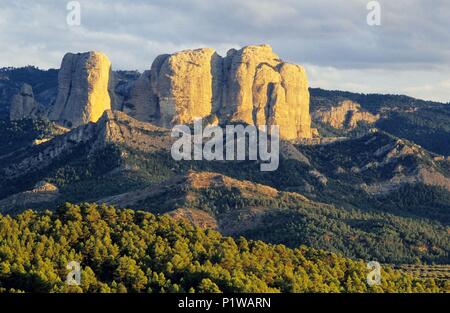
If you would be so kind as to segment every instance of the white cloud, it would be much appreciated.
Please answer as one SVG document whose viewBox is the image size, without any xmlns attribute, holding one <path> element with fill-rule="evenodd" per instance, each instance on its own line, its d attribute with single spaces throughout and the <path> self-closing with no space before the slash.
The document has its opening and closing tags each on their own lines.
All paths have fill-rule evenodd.
<svg viewBox="0 0 450 313">
<path fill-rule="evenodd" d="M 103 50 L 111 59 L 115 69 L 148 69 L 152 61 L 158 54 L 205 46 L 214 47 L 222 56 L 229 49 L 251 44 L 268 43 L 285 60 L 305 65 L 312 76 L 311 85 L 334 89 L 348 88 L 355 91 L 368 91 L 405 93 L 424 98 L 446 101 L 450 101 L 448 85 L 440 83 L 449 80 L 450 56 L 450 3 L 446 0 L 395 0 L 381 0 L 382 26 L 372 28 L 366 24 L 366 0 L 312 0 L 308 1 L 290 0 L 113 0 L 80 0 L 82 11 L 82 27 L 69 28 L 66 23 L 66 1 L 54 0 L 14 0 L 0 3 L 0 66 L 20 66 L 31 64 L 43 67 L 58 67 L 65 52 L 72 51 Z"/>
<path fill-rule="evenodd" d="M 428 100 L 450 102 L 450 79 L 447 79 L 450 72 L 450 68 L 445 67 L 431 71 L 414 69 L 410 70 L 398 69 L 339 69 L 332 67 L 324 67 L 308 64 L 305 67 L 307 71 L 311 87 L 319 87 L 325 89 L 332 89 L 366 93 L 376 93 L 403 94 Z"/>
</svg>

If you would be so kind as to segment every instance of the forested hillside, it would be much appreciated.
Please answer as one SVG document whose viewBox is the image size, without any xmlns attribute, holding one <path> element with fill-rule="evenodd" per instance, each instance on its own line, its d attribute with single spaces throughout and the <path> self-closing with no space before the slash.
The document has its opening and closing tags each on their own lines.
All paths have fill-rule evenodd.
<svg viewBox="0 0 450 313">
<path fill-rule="evenodd" d="M 354 93 L 345 91 L 329 90 L 325 90 L 318 88 L 310 88 L 311 100 L 311 113 L 320 110 L 327 110 L 338 105 L 344 101 L 349 100 L 360 105 L 362 110 L 379 116 L 378 120 L 371 125 L 371 127 L 376 127 L 399 137 L 407 139 L 422 146 L 426 149 L 439 154 L 450 155 L 450 104 L 422 100 L 403 95 L 375 94 L 370 94 Z M 358 135 L 366 130 L 368 125 L 362 123 L 355 129 L 336 129 L 313 119 L 313 122 L 320 132 L 322 136 L 353 136 Z"/>
<path fill-rule="evenodd" d="M 272 245 L 257 241 L 249 241 L 241 237 L 236 240 L 222 236 L 216 231 L 206 230 L 163 216 L 129 210 L 117 210 L 112 207 L 91 204 L 75 205 L 67 204 L 55 212 L 36 213 L 32 211 L 26 211 L 14 217 L 0 215 L 0 290 L 4 292 L 227 292 L 440 292 L 449 291 L 449 281 L 416 278 L 409 274 L 393 270 L 388 267 L 383 268 L 381 286 L 368 287 L 366 283 L 367 270 L 365 261 L 354 261 L 335 254 L 304 247 L 290 249 L 282 245 Z M 80 262 L 82 270 L 81 286 L 69 286 L 65 284 L 66 264 L 73 260 Z"/>
</svg>

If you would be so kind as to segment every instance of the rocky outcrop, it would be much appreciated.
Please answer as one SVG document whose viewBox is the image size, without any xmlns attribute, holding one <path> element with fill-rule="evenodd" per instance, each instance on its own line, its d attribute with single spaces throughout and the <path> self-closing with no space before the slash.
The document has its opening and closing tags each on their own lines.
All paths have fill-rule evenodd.
<svg viewBox="0 0 450 313">
<path fill-rule="evenodd" d="M 279 58 L 268 45 L 244 47 L 240 50 L 230 50 L 225 57 L 221 57 L 212 49 L 208 48 L 182 51 L 171 55 L 160 55 L 153 63 L 149 74 L 145 73 L 135 84 L 126 112 L 135 117 L 145 121 L 152 121 L 166 128 L 180 123 L 189 123 L 198 118 L 215 117 L 221 122 L 230 121 L 239 121 L 254 125 L 280 125 L 280 136 L 286 139 L 307 138 L 311 137 L 308 84 L 305 70 L 300 66 L 283 62 Z M 150 91 L 146 90 L 145 85 Z"/>
<path fill-rule="evenodd" d="M 144 71 L 134 83 L 130 90 L 130 94 L 128 98 L 124 103 L 123 108 L 123 112 L 139 120 L 149 122 L 153 122 L 159 118 L 158 113 L 155 96 L 151 88 L 150 77 L 151 71 Z"/>
<path fill-rule="evenodd" d="M 50 113 L 49 118 L 62 124 L 69 127 L 75 127 L 90 122 L 94 122 L 98 120 L 104 111 L 111 108 L 111 99 L 108 91 L 111 66 L 109 59 L 103 54 L 99 52 L 88 52 L 75 54 L 69 53 L 64 56 L 58 78 L 58 94 L 53 108 Z"/>
<path fill-rule="evenodd" d="M 166 58 L 164 62 L 159 66 L 151 66 L 154 68 L 159 68 L 159 71 L 155 72 L 154 77 L 156 77 L 154 84 L 154 89 L 160 109 L 160 124 L 166 127 L 176 124 L 182 124 L 191 122 L 197 118 L 205 117 L 212 113 L 213 91 L 213 82 L 212 68 L 214 65 L 214 59 L 218 58 L 213 49 L 198 49 L 196 50 L 188 50 L 176 53 Z"/>
<path fill-rule="evenodd" d="M 37 117 L 38 112 L 38 104 L 35 99 L 32 88 L 30 85 L 24 83 L 21 88 L 18 94 L 17 94 L 12 97 L 10 111 L 10 121 L 30 118 L 32 119 Z"/>
<path fill-rule="evenodd" d="M 43 181 L 36 184 L 32 190 L 29 190 L 12 195 L 4 199 L 0 200 L 0 207 L 5 213 L 9 210 L 17 210 L 18 208 L 37 207 L 54 202 L 60 194 L 58 188 L 53 184 Z"/>
<path fill-rule="evenodd" d="M 156 124 L 167 128 L 177 124 L 188 124 L 199 118 L 206 118 L 217 123 L 234 122 L 242 122 L 253 125 L 279 125 L 281 138 L 287 139 L 310 138 L 312 134 L 309 110 L 309 94 L 306 73 L 302 67 L 281 61 L 268 45 L 246 46 L 239 50 L 231 49 L 224 58 L 210 48 L 180 51 L 171 55 L 160 55 L 154 61 L 150 70 L 143 73 L 130 84 L 120 78 L 127 73 L 112 74 L 110 69 L 111 65 L 107 57 L 100 52 L 92 52 L 77 54 L 68 53 L 63 59 L 58 79 L 58 94 L 49 116 L 50 120 L 71 128 L 84 124 L 97 121 L 104 111 L 111 109 L 120 110 L 139 120 Z"/>
<path fill-rule="evenodd" d="M 323 124 L 326 124 L 334 128 L 339 129 L 353 129 L 357 127 L 359 122 L 365 122 L 368 124 L 372 124 L 376 122 L 380 117 L 378 114 L 376 115 L 361 110 L 361 106 L 357 103 L 353 102 L 349 100 L 341 101 L 338 106 L 333 107 L 325 109 L 319 109 L 313 113 L 313 119 Z"/>
</svg>

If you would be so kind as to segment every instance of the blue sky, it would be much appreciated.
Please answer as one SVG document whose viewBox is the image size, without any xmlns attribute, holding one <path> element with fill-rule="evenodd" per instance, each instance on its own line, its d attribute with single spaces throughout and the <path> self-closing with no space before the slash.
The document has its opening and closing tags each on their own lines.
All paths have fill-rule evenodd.
<svg viewBox="0 0 450 313">
<path fill-rule="evenodd" d="M 155 56 L 188 48 L 213 47 L 223 56 L 228 49 L 252 44 L 269 43 L 283 60 L 302 64 L 309 74 L 310 86 L 353 91 L 404 94 L 426 99 L 450 102 L 450 0 L 380 0 L 381 10 L 381 26 L 369 26 L 366 22 L 368 0 L 196 0 L 80 0 L 81 10 L 81 26 L 69 26 L 66 22 L 68 1 L 56 0 L 0 0 L 0 66 L 22 66 L 30 64 L 45 68 L 58 68 L 65 52 L 80 52 L 99 49 L 109 56 L 115 69 L 149 69 Z"/>
</svg>

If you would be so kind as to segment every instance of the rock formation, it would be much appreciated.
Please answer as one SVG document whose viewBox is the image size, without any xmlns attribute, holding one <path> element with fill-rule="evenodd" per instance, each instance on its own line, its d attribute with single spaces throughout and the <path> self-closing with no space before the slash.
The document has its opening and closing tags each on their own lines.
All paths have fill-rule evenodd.
<svg viewBox="0 0 450 313">
<path fill-rule="evenodd" d="M 281 61 L 269 45 L 247 46 L 240 50 L 231 49 L 224 58 L 210 48 L 180 51 L 171 55 L 160 55 L 154 61 L 150 70 L 144 72 L 130 84 L 124 86 L 119 77 L 113 77 L 110 73 L 110 63 L 106 56 L 98 52 L 91 52 L 79 54 L 67 53 L 63 60 L 58 79 L 58 96 L 48 118 L 68 127 L 74 127 L 91 122 L 97 121 L 104 111 L 111 109 L 121 110 L 139 120 L 156 124 L 167 128 L 177 124 L 188 124 L 199 118 L 206 118 L 210 121 L 221 123 L 232 122 L 243 122 L 253 125 L 279 125 L 281 137 L 287 139 L 308 138 L 312 136 L 309 108 L 309 94 L 306 73 L 302 67 Z"/>
<path fill-rule="evenodd" d="M 150 121 L 165 127 L 180 123 L 189 123 L 198 118 L 216 117 L 220 122 L 231 121 L 240 121 L 254 125 L 279 125 L 281 137 L 286 139 L 307 138 L 311 137 L 308 85 L 305 70 L 300 66 L 282 62 L 268 45 L 244 47 L 240 50 L 230 50 L 225 57 L 221 57 L 212 49 L 208 48 L 182 51 L 171 55 L 162 55 L 156 58 L 151 67 L 150 74 L 145 73 L 136 83 L 129 101 L 129 108 L 125 112 L 144 121 Z M 149 87 L 150 93 L 145 87 Z"/>
<path fill-rule="evenodd" d="M 111 71 L 109 81 L 109 93 L 111 100 L 111 109 L 116 110 L 123 111 L 127 105 L 133 107 L 131 104 L 133 100 L 131 99 L 135 96 L 143 98 L 141 94 L 144 90 L 141 88 L 134 88 L 138 86 L 137 81 L 140 78 L 147 76 L 149 70 L 142 74 L 137 71 L 119 70 L 121 71 Z M 132 93 L 133 89 L 137 89 L 138 93 Z M 147 91 L 149 89 L 146 87 Z"/>
<path fill-rule="evenodd" d="M 166 127 L 175 124 L 182 124 L 191 122 L 197 118 L 207 116 L 212 113 L 212 95 L 213 91 L 212 84 L 213 78 L 212 74 L 213 58 L 215 55 L 214 49 L 200 49 L 196 50 L 188 50 L 176 53 L 166 58 L 160 67 L 158 72 L 155 72 L 156 79 L 155 84 L 155 88 L 160 110 L 160 119 L 161 125 Z"/>
<path fill-rule="evenodd" d="M 128 99 L 124 102 L 123 107 L 123 112 L 141 121 L 154 122 L 158 117 L 159 111 L 158 113 L 154 94 L 151 88 L 150 77 L 151 71 L 148 70 L 143 72 L 140 76 L 134 83 L 130 90 Z"/>
<path fill-rule="evenodd" d="M 88 52 L 75 54 L 69 53 L 64 56 L 58 77 L 58 94 L 53 108 L 49 115 L 50 119 L 69 127 L 75 127 L 90 122 L 94 122 L 98 120 L 104 111 L 111 108 L 111 102 L 108 90 L 111 64 L 108 58 L 103 54 L 99 52 Z"/>
<path fill-rule="evenodd" d="M 225 115 L 231 116 L 232 120 L 241 120 L 253 125 L 279 125 L 281 138 L 292 139 L 303 137 L 311 137 L 309 107 L 309 98 L 308 85 L 305 70 L 297 65 L 282 62 L 277 55 L 273 53 L 271 47 L 267 45 L 260 46 L 248 46 L 238 51 L 230 50 L 223 62 L 224 82 L 226 86 L 223 94 L 222 107 Z"/>
<path fill-rule="evenodd" d="M 362 121 L 371 124 L 375 123 L 380 117 L 379 115 L 374 115 L 369 112 L 363 111 L 361 110 L 361 106 L 357 103 L 353 102 L 349 100 L 341 101 L 338 106 L 332 107 L 329 109 L 321 109 L 313 113 L 313 119 L 321 123 L 327 124 L 334 128 L 339 129 L 353 129 L 357 127 L 358 123 Z"/>
<path fill-rule="evenodd" d="M 38 105 L 34 98 L 32 87 L 29 85 L 24 83 L 21 87 L 19 93 L 13 96 L 11 101 L 10 114 L 10 120 L 18 120 L 26 118 L 36 118 L 37 116 Z"/>
</svg>

